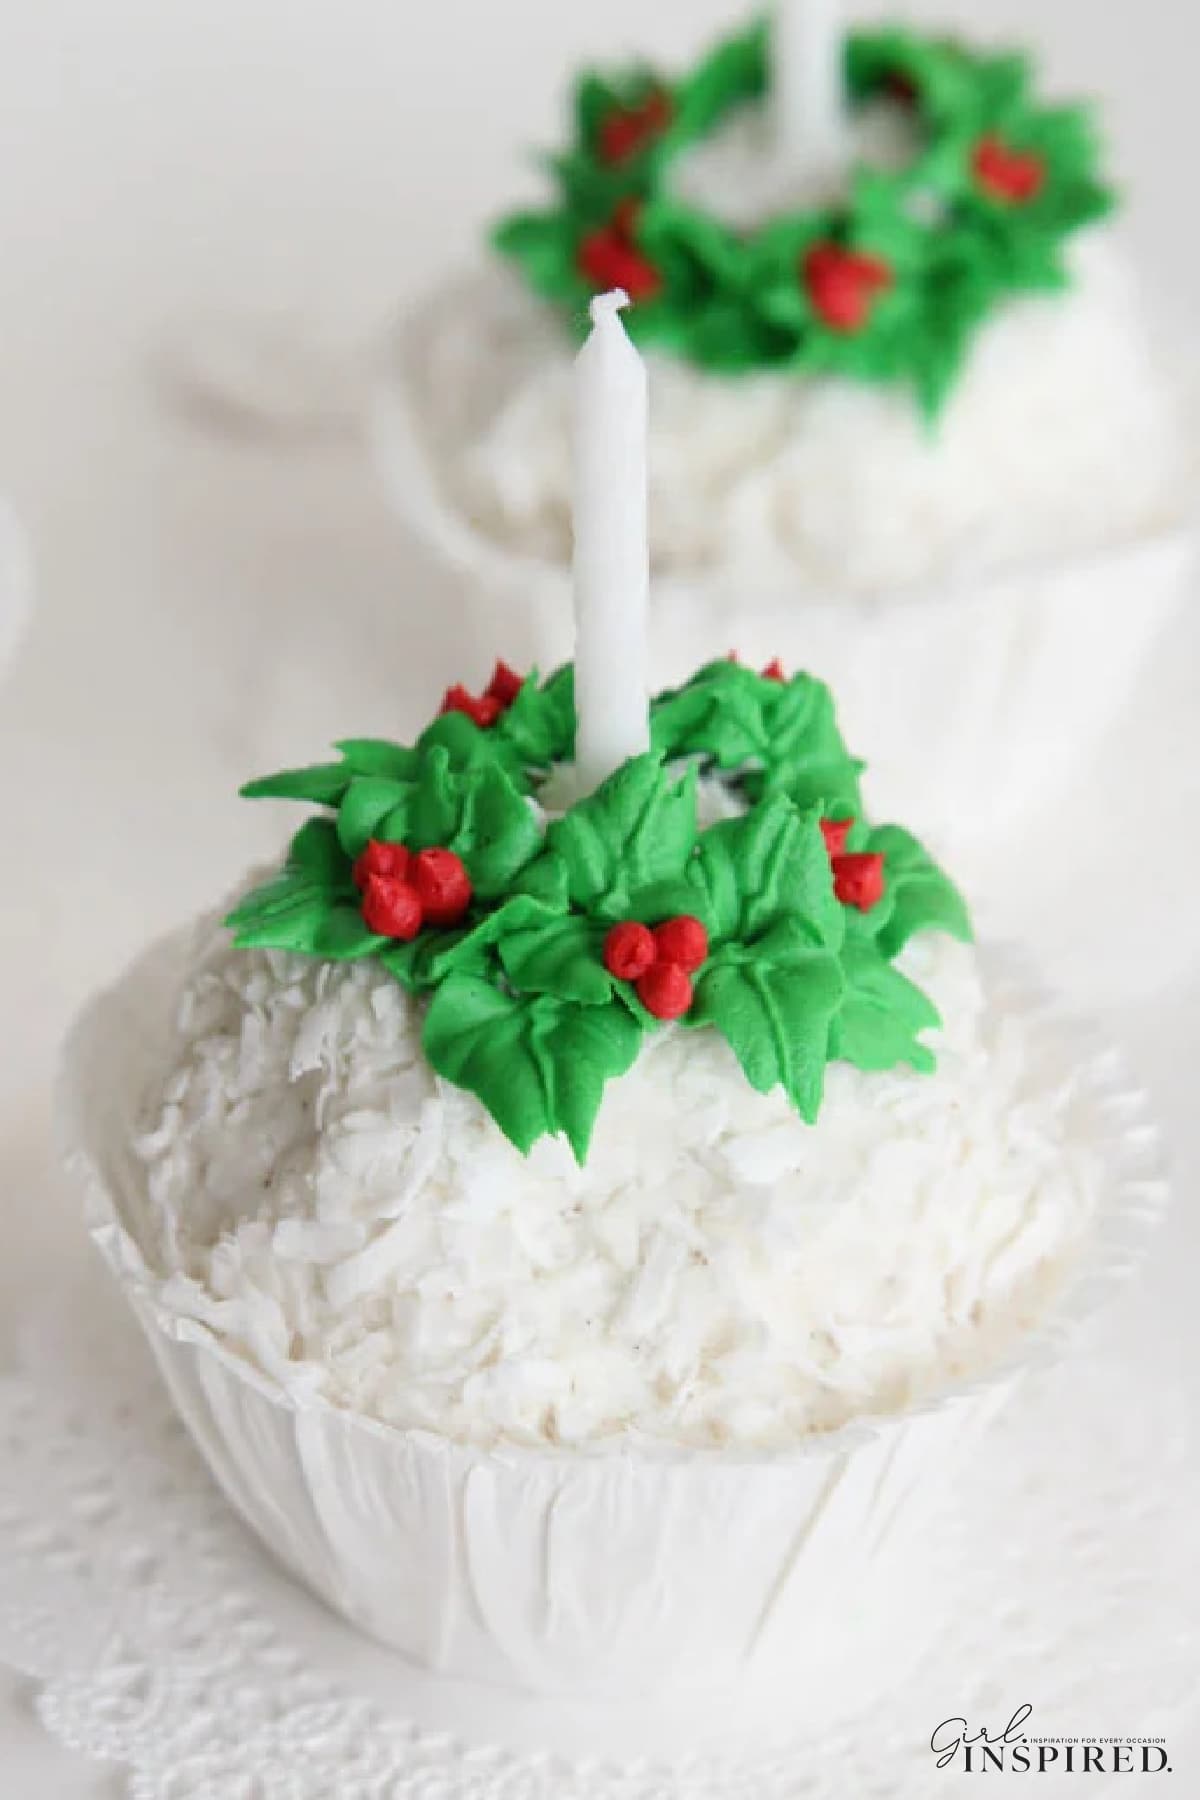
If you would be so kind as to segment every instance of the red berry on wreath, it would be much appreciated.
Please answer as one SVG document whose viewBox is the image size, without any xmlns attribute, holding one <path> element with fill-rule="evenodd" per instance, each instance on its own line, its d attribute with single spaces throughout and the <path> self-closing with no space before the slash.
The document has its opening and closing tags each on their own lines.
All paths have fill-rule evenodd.
<svg viewBox="0 0 1200 1800">
<path fill-rule="evenodd" d="M 831 858 L 843 856 L 847 838 L 854 823 L 853 817 L 840 820 L 821 818 L 820 825 L 826 848 Z"/>
<path fill-rule="evenodd" d="M 411 867 L 411 879 L 418 895 L 426 923 L 437 926 L 448 926 L 458 923 L 467 910 L 472 897 L 472 884 L 463 863 L 456 853 L 444 848 L 429 848 L 421 851 L 414 856 Z"/>
<path fill-rule="evenodd" d="M 653 299 L 662 289 L 662 278 L 657 268 L 611 226 L 591 233 L 581 241 L 577 259 L 580 272 L 593 287 L 602 292 L 622 288 L 633 302 Z"/>
<path fill-rule="evenodd" d="M 837 854 L 832 862 L 835 895 L 840 902 L 865 912 L 880 901 L 884 892 L 884 858 L 879 852 Z"/>
<path fill-rule="evenodd" d="M 653 934 L 653 941 L 659 961 L 666 964 L 674 964 L 690 975 L 700 968 L 708 956 L 708 935 L 703 922 L 691 915 L 681 915 L 668 920 L 656 928 Z"/>
<path fill-rule="evenodd" d="M 803 261 L 803 280 L 814 310 L 830 329 L 840 333 L 852 334 L 864 328 L 868 322 L 873 301 L 877 295 L 891 286 L 894 278 L 890 265 L 881 258 L 868 253 L 851 251 L 829 241 L 811 246 Z"/>
<path fill-rule="evenodd" d="M 512 705 L 524 684 L 524 678 L 501 659 L 497 659 L 493 672 L 484 696 L 485 699 L 494 699 L 502 709 L 506 709 Z"/>
<path fill-rule="evenodd" d="M 762 669 L 761 674 L 763 678 L 782 683 L 786 681 L 786 676 L 780 659 L 776 657 Z"/>
<path fill-rule="evenodd" d="M 491 694 L 475 697 L 460 683 L 447 688 L 440 710 L 441 714 L 456 712 L 464 714 L 483 730 L 493 725 L 503 709 L 500 701 Z"/>
<path fill-rule="evenodd" d="M 371 839 L 354 863 L 352 873 L 354 883 L 360 891 L 364 890 L 372 875 L 403 880 L 408 876 L 410 854 L 403 844 L 383 842 Z"/>
<path fill-rule="evenodd" d="M 990 133 L 978 141 L 973 154 L 972 165 L 978 184 L 993 198 L 1017 205 L 1027 203 L 1036 197 L 1045 184 L 1046 170 L 1044 159 L 1035 152 L 1018 150 L 1010 146 L 996 133 Z"/>
<path fill-rule="evenodd" d="M 694 989 L 689 974 L 676 963 L 656 962 L 641 976 L 636 985 L 636 992 L 643 1005 L 656 1019 L 668 1021 L 677 1019 L 687 1012 L 692 1003 Z"/>
<path fill-rule="evenodd" d="M 422 904 L 416 888 L 408 881 L 393 876 L 371 875 L 367 881 L 362 904 L 362 916 L 369 930 L 381 936 L 408 941 L 416 937 L 423 922 Z"/>
<path fill-rule="evenodd" d="M 605 937 L 603 953 L 604 964 L 609 973 L 622 980 L 637 981 L 655 962 L 657 953 L 654 935 L 646 925 L 631 920 L 613 925 Z"/>
</svg>

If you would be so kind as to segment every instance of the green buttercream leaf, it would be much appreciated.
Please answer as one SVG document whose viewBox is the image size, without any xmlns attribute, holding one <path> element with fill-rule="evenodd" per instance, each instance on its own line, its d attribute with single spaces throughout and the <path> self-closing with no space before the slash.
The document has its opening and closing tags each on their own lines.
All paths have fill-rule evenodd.
<svg viewBox="0 0 1200 1800">
<path fill-rule="evenodd" d="M 572 760 L 574 752 L 575 724 L 573 666 L 565 665 L 551 675 L 543 685 L 539 685 L 535 674 L 526 679 L 513 703 L 504 713 L 494 729 L 497 740 L 511 747 L 514 754 L 530 769 L 548 769 L 554 764 Z"/>
<path fill-rule="evenodd" d="M 454 766 L 449 748 L 442 743 L 419 754 L 413 779 L 397 783 L 379 775 L 353 779 L 338 814 L 338 836 L 348 856 L 357 857 L 370 839 L 403 843 L 413 851 L 437 846 L 450 849 L 462 858 L 476 893 L 484 900 L 504 893 L 519 870 L 542 850 L 542 834 L 530 805 L 498 763 L 479 757 L 464 766 Z"/>
<path fill-rule="evenodd" d="M 614 980 L 602 963 L 603 945 L 607 927 L 601 922 L 576 914 L 552 920 L 528 930 L 507 934 L 500 946 L 500 959 L 508 980 L 518 992 L 550 995 L 588 1005 L 604 1004 L 613 997 Z"/>
<path fill-rule="evenodd" d="M 397 782 L 411 779 L 418 763 L 418 754 L 411 748 L 380 739 L 361 738 L 340 740 L 335 746 L 342 755 L 349 772 L 357 776 L 382 776 Z"/>
<path fill-rule="evenodd" d="M 431 1066 L 446 1079 L 476 1095 L 515 1146 L 526 1154 L 541 1135 L 564 1133 L 578 1161 L 583 1162 L 607 1081 L 627 1071 L 636 1057 L 643 1031 L 629 1010 L 616 1002 L 603 1006 L 582 1006 L 548 996 L 515 997 L 480 979 L 455 974 L 446 979 L 435 991 L 425 1019 L 423 1044 Z"/>
<path fill-rule="evenodd" d="M 711 1025 L 725 1037 L 752 1086 L 763 1094 L 780 1085 L 804 1120 L 815 1121 L 822 1096 L 831 1025 L 843 996 L 843 979 L 836 954 L 814 942 L 803 925 L 784 918 L 771 927 L 753 947 L 730 946 L 716 954 L 699 977 L 693 1006 L 685 1021 L 690 1025 Z"/>
<path fill-rule="evenodd" d="M 888 913 L 877 939 L 881 952 L 890 959 L 895 957 L 915 934 L 924 930 L 939 930 L 966 942 L 972 937 L 968 910 L 962 895 L 917 839 L 898 826 L 888 825 L 869 831 L 865 847 L 883 854 Z"/>
<path fill-rule="evenodd" d="M 712 943 L 749 943 L 781 919 L 795 920 L 811 944 L 837 950 L 845 932 L 842 909 L 834 896 L 829 859 L 819 825 L 819 811 L 801 812 L 786 797 L 779 795 L 758 804 L 746 815 L 719 823 L 703 833 L 690 871 L 697 915 L 705 922 Z"/>
<path fill-rule="evenodd" d="M 527 896 L 517 896 L 503 902 L 499 907 L 462 926 L 447 930 L 427 929 L 409 942 L 393 942 L 379 954 L 382 965 L 412 992 L 425 992 L 452 973 L 495 979 L 497 970 L 496 947 L 512 936 L 521 936 L 544 924 L 554 916 L 544 904 Z"/>
<path fill-rule="evenodd" d="M 326 806 L 338 806 L 353 774 L 345 763 L 314 765 L 255 779 L 243 785 L 239 792 L 244 799 L 273 798 L 303 801 Z"/>
<path fill-rule="evenodd" d="M 840 958 L 846 985 L 845 997 L 832 1026 L 829 1051 L 831 1058 L 852 1063 L 863 1071 L 878 1072 L 906 1063 L 925 1073 L 935 1067 L 934 1054 L 919 1041 L 919 1034 L 940 1024 L 939 1012 L 917 987 L 890 964 L 871 941 L 855 936 L 848 938 Z"/>
<path fill-rule="evenodd" d="M 692 773 L 677 781 L 665 773 L 657 757 L 651 754 L 629 760 L 593 793 L 552 824 L 546 833 L 546 845 L 565 863 L 571 902 L 585 911 L 600 906 L 611 916 L 621 916 L 632 891 L 683 874 L 697 840 L 695 781 Z"/>
<path fill-rule="evenodd" d="M 407 812 L 413 785 L 410 781 L 398 781 L 382 776 L 362 776 L 351 779 L 338 811 L 337 834 L 344 851 L 350 858 L 357 858 L 371 839 L 393 842 L 403 842 L 406 832 Z"/>
<path fill-rule="evenodd" d="M 340 843 L 335 822 L 330 819 L 318 818 L 309 821 L 297 831 L 290 842 L 286 865 L 288 869 L 301 871 L 313 879 L 331 888 L 349 889 L 352 884 L 352 866 Z"/>
</svg>

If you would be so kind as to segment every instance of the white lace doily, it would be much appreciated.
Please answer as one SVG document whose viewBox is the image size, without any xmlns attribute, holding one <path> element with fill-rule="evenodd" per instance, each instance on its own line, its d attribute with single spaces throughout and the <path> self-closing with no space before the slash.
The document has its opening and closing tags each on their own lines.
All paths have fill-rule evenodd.
<svg viewBox="0 0 1200 1800">
<path fill-rule="evenodd" d="M 943 1617 L 938 1649 L 919 1667 L 898 1669 L 895 1692 L 866 1719 L 738 1764 L 702 1758 L 620 1766 L 525 1746 L 465 1744 L 398 1659 L 362 1641 L 272 1570 L 212 1485 L 155 1378 L 148 1353 L 94 1270 L 82 1289 L 45 1300 L 16 1375 L 0 1383 L 0 1657 L 32 1677 L 40 1719 L 53 1736 L 87 1756 L 120 1765 L 129 1800 L 848 1800 L 928 1800 L 934 1773 L 928 1738 L 940 1721 L 957 1714 L 998 1731 L 1025 1701 L 1035 1709 L 1026 1730 L 1045 1735 L 1167 1735 L 1187 1717 L 1200 1669 L 1200 1555 L 1194 1530 L 1200 1480 L 1177 1396 L 1147 1391 L 1111 1351 L 1037 1379 L 987 1438 L 947 1499 L 937 1575 L 928 1599 Z M 1038 1791 L 1078 1791 L 1051 1773 Z"/>
</svg>

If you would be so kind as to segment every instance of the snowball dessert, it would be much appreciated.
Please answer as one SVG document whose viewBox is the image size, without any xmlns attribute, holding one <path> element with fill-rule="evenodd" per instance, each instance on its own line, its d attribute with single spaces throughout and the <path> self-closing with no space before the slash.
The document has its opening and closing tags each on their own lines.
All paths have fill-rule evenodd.
<svg viewBox="0 0 1200 1800">
<path fill-rule="evenodd" d="M 668 73 L 648 67 L 579 77 L 567 143 L 547 160 L 550 202 L 502 220 L 487 270 L 449 281 L 399 325 L 379 395 L 379 440 L 391 490 L 410 520 L 499 591 L 511 610 L 513 643 L 567 652 L 566 576 L 571 546 L 570 363 L 594 292 L 620 286 L 632 297 L 627 326 L 652 369 L 650 551 L 657 582 L 652 645 L 658 678 L 676 680 L 735 641 L 761 661 L 780 651 L 832 682 L 853 735 L 888 784 L 889 802 L 943 843 L 988 837 L 1058 791 L 1113 716 L 1175 600 L 1189 549 L 1194 459 L 1133 273 L 1107 227 L 1114 200 L 1087 109 L 1046 101 L 1026 60 L 899 28 L 852 32 L 821 54 L 831 8 L 784 0 L 773 17 L 727 38 L 690 70 Z M 995 750 L 1014 741 L 1040 747 L 1028 766 Z M 920 755 L 907 718 L 937 719 Z M 961 720 L 944 696 L 970 692 Z M 899 717 L 887 697 L 898 686 L 907 704 Z M 1111 655 L 1093 651 L 1098 622 Z"/>
</svg>

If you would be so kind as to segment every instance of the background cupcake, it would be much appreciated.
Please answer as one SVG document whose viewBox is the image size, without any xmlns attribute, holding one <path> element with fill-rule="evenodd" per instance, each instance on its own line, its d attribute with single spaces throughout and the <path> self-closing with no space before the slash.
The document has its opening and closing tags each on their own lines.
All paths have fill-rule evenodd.
<svg viewBox="0 0 1200 1800">
<path fill-rule="evenodd" d="M 401 324 L 380 403 L 381 438 L 397 498 L 444 549 L 500 584 L 517 628 L 561 646 L 569 629 L 562 600 L 569 549 L 568 402 L 571 343 L 596 286 L 625 285 L 635 301 L 632 329 L 653 358 L 655 658 L 665 676 L 683 672 L 682 645 L 715 655 L 734 638 L 763 659 L 780 649 L 833 680 L 853 729 L 906 809 L 936 833 L 987 834 L 1054 790 L 1112 716 L 1172 602 L 1187 555 L 1189 440 L 1129 267 L 1100 225 L 1114 201 L 1088 113 L 1044 99 L 1026 61 L 899 29 L 851 33 L 831 61 L 826 8 L 780 7 L 774 43 L 761 23 L 728 39 L 682 75 L 643 68 L 579 78 L 567 146 L 550 162 L 551 205 L 504 220 L 495 243 L 508 268 L 445 288 Z M 898 666 L 921 717 L 939 719 L 919 755 L 888 702 Z M 1038 746 L 1029 759 L 991 755 L 996 741 Z"/>
</svg>

